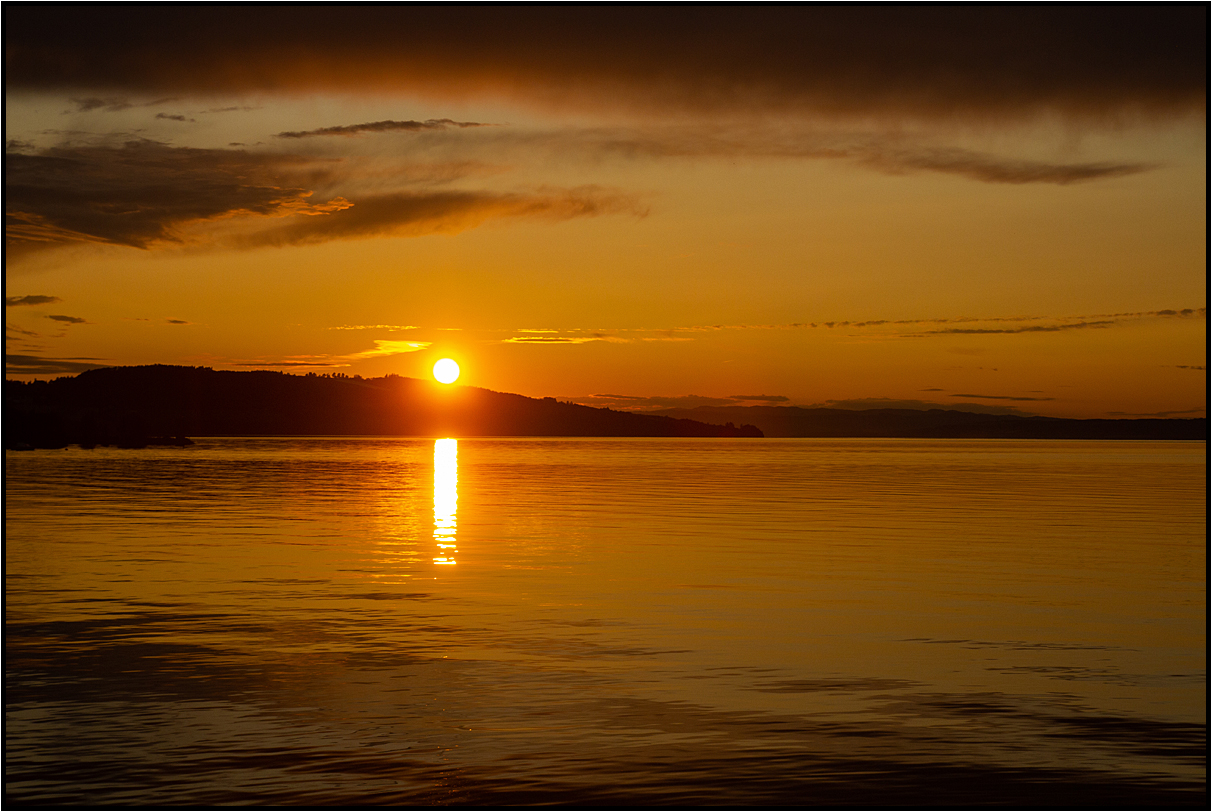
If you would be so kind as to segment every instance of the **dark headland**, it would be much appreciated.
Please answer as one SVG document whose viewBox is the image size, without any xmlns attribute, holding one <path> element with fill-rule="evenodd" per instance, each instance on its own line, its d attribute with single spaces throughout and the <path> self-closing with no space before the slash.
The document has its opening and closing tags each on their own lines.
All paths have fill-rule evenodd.
<svg viewBox="0 0 1212 812">
<path fill-rule="evenodd" d="M 158 365 L 104 368 L 50 381 L 5 381 L 3 434 L 5 448 L 60 448 L 71 444 L 133 446 L 188 444 L 188 436 L 275 435 L 298 436 L 365 435 L 402 436 L 800 437 L 853 437 L 1207 440 L 1208 419 L 1069 419 L 982 414 L 943 409 L 924 411 L 897 409 L 852 410 L 788 407 L 715 407 L 636 414 L 462 386 L 444 387 L 433 382 L 390 375 L 382 378 L 252 371 L 217 371 L 207 368 Z"/>
<path fill-rule="evenodd" d="M 217 371 L 207 368 L 156 365 L 102 368 L 51 381 L 4 382 L 4 448 L 60 448 L 68 445 L 136 447 L 185 444 L 190 436 L 275 435 L 298 436 L 364 435 L 403 436 L 460 436 L 762 437 L 755 427 L 708 424 L 687 419 L 635 414 L 462 386 L 446 387 L 433 382 L 393 376 L 370 378 L 342 375 L 296 375 L 266 371 Z"/>
</svg>

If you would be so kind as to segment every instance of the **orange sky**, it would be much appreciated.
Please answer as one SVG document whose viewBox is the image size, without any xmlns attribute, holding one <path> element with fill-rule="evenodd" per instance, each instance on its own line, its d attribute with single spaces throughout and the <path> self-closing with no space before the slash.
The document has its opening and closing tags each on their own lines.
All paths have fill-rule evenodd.
<svg viewBox="0 0 1212 812">
<path fill-rule="evenodd" d="M 466 385 L 628 408 L 707 403 L 866 404 L 929 403 L 1064 416 L 1203 416 L 1206 393 L 1206 7 L 1085 11 L 1073 8 L 892 8 L 572 9 L 379 7 L 351 12 L 226 8 L 91 9 L 66 29 L 42 7 L 6 13 L 6 367 L 9 378 L 51 377 L 101 365 L 157 363 L 421 377 L 444 354 L 459 361 Z"/>
</svg>

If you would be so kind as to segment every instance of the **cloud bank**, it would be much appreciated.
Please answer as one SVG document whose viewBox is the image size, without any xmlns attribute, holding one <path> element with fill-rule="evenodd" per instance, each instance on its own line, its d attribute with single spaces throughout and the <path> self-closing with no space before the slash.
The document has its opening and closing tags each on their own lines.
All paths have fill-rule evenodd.
<svg viewBox="0 0 1212 812">
<path fill-rule="evenodd" d="M 18 253 L 63 245 L 89 243 L 145 248 L 218 239 L 201 233 L 198 227 L 223 220 L 236 231 L 223 239 L 243 247 L 308 244 L 342 239 L 458 232 L 496 218 L 541 218 L 554 220 L 622 213 L 645 215 L 637 197 L 589 185 L 572 189 L 544 188 L 512 193 L 432 188 L 362 195 L 342 162 L 288 154 L 178 147 L 145 140 L 115 145 L 60 146 L 32 154 L 10 153 L 6 156 L 6 244 Z M 351 188 L 348 198 L 334 194 L 315 199 L 315 187 L 333 188 L 343 183 Z"/>
<path fill-rule="evenodd" d="M 350 136 L 365 133 L 400 132 L 414 132 L 428 130 L 444 130 L 450 128 L 470 128 L 492 126 L 492 125 L 476 122 L 459 122 L 448 119 L 431 119 L 424 121 L 409 120 L 405 121 L 387 120 L 353 125 L 333 126 L 305 131 L 289 131 L 277 133 L 277 138 L 295 139 L 319 136 Z"/>
<path fill-rule="evenodd" d="M 63 88 L 154 93 L 300 92 L 419 93 L 434 96 L 509 96 L 541 106 L 710 112 L 777 109 L 829 115 L 953 118 L 1055 114 L 1079 117 L 1203 111 L 1206 97 L 1208 13 L 1204 5 L 1020 6 L 598 6 L 580 7 L 304 6 L 285 10 L 276 7 L 82 6 L 65 16 L 49 5 L 21 4 L 5 11 L 6 80 L 10 88 Z"/>
<path fill-rule="evenodd" d="M 182 243 L 184 226 L 239 215 L 283 216 L 288 214 L 325 212 L 344 204 L 336 201 L 318 205 L 309 201 L 311 190 L 281 182 L 288 169 L 299 168 L 306 162 L 293 156 L 259 155 L 241 151 L 173 147 L 152 141 L 131 141 L 119 146 L 55 147 L 33 155 L 6 154 L 6 239 L 20 249 L 67 243 L 100 243 L 145 248 L 157 243 Z"/>
</svg>

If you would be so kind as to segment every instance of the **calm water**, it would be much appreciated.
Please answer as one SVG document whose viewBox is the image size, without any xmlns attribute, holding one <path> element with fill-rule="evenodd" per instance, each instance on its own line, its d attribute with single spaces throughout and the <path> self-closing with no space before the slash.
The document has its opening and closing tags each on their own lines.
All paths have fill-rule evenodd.
<svg viewBox="0 0 1212 812">
<path fill-rule="evenodd" d="M 468 805 L 1188 807 L 1206 807 L 1206 444 L 1199 443 L 867 440 L 245 439 L 204 439 L 189 449 L 6 452 L 5 800 L 14 805 Z"/>
</svg>

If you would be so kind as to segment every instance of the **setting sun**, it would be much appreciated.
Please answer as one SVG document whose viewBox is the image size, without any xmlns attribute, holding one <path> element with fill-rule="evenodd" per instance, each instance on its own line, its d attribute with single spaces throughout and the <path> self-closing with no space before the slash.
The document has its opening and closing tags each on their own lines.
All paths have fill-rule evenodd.
<svg viewBox="0 0 1212 812">
<path fill-rule="evenodd" d="M 458 379 L 460 372 L 458 364 L 450 358 L 444 358 L 435 363 L 433 370 L 433 374 L 435 379 L 441 383 L 446 384 L 450 384 L 454 382 Z"/>
</svg>

